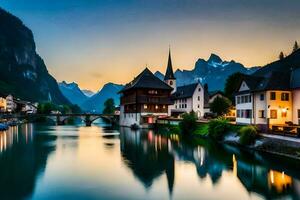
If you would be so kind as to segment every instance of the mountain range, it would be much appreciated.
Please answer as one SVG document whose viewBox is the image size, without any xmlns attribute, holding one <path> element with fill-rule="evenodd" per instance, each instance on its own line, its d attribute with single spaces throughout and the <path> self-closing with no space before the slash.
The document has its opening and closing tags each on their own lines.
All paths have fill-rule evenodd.
<svg viewBox="0 0 300 200">
<path fill-rule="evenodd" d="M 177 86 L 180 86 L 189 84 L 194 83 L 199 81 L 204 84 L 207 83 L 210 91 L 223 90 L 226 80 L 230 75 L 234 73 L 239 72 L 246 74 L 251 74 L 255 72 L 260 67 L 254 67 L 246 68 L 243 64 L 233 61 L 234 60 L 228 61 L 223 61 L 219 56 L 215 54 L 211 54 L 207 60 L 202 59 L 198 59 L 195 64 L 194 68 L 191 70 L 183 70 L 177 69 L 174 74 L 176 78 L 177 82 Z M 161 72 L 158 71 L 154 73 L 157 77 L 163 80 L 164 76 Z"/>
<path fill-rule="evenodd" d="M 51 101 L 57 104 L 70 104 L 70 103 L 59 90 L 56 80 L 50 75 L 42 58 L 37 53 L 33 35 L 31 30 L 26 27 L 21 20 L 4 10 L 0 8 L 0 86 L 0 92 L 2 96 L 10 94 L 17 98 L 34 102 Z"/>
<path fill-rule="evenodd" d="M 77 84 L 73 82 L 74 83 L 67 83 L 64 81 L 60 83 L 59 84 L 59 88 L 63 95 L 73 104 L 81 105 L 82 103 L 88 99 L 88 95 L 87 97 L 80 89 Z"/>
<path fill-rule="evenodd" d="M 82 110 L 90 112 L 96 112 L 98 113 L 103 111 L 104 107 L 104 103 L 107 99 L 112 98 L 114 99 L 116 105 L 119 105 L 120 101 L 119 99 L 120 99 L 118 92 L 123 88 L 123 86 L 118 84 L 110 83 L 105 84 L 102 89 L 101 89 L 96 93 L 92 95 L 92 91 L 85 92 L 79 88 L 79 86 L 75 83 L 67 83 L 64 81 L 58 84 L 61 91 L 70 102 L 74 104 L 77 104 Z"/>
</svg>

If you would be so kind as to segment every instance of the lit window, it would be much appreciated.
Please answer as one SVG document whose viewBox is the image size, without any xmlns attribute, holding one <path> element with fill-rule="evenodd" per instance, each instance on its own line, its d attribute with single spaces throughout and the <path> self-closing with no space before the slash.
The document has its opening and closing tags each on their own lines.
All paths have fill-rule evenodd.
<svg viewBox="0 0 300 200">
<path fill-rule="evenodd" d="M 265 118 L 265 111 L 264 110 L 260 110 L 259 113 L 259 118 Z"/>
<path fill-rule="evenodd" d="M 270 110 L 271 119 L 277 119 L 277 110 Z"/>
<path fill-rule="evenodd" d="M 145 103 L 144 105 L 144 109 L 147 109 L 148 107 Z"/>
</svg>

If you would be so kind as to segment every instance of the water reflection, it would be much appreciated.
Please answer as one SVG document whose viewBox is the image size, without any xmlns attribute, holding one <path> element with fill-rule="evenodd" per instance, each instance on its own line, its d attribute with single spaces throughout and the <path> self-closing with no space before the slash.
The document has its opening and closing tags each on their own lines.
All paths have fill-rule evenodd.
<svg viewBox="0 0 300 200">
<path fill-rule="evenodd" d="M 134 133 L 127 129 L 121 130 L 121 150 L 124 161 L 134 174 L 146 188 L 150 188 L 155 180 L 165 173 L 168 181 L 168 188 L 171 196 L 176 182 L 175 162 L 194 163 L 199 177 L 203 182 L 206 177 L 210 178 L 213 187 L 217 187 L 218 183 L 221 179 L 226 179 L 226 176 L 222 177 L 224 172 L 228 172 L 238 180 L 249 193 L 249 199 L 252 193 L 258 194 L 266 199 L 282 198 L 285 199 L 299 199 L 300 189 L 298 176 L 292 177 L 285 172 L 271 169 L 266 165 L 267 160 L 263 158 L 264 164 L 252 158 L 258 155 L 247 152 L 244 153 L 234 148 L 215 144 L 211 144 L 206 141 L 197 141 L 203 145 L 197 145 L 187 142 L 179 140 L 178 136 L 172 135 L 168 137 L 160 135 L 156 135 L 151 131 L 137 131 Z M 294 175 L 298 173 L 297 168 L 289 171 Z M 231 152 L 238 152 L 238 156 Z M 295 162 L 296 168 L 300 165 Z"/>
<path fill-rule="evenodd" d="M 169 139 L 158 135 L 154 135 L 152 131 L 150 131 L 146 134 L 142 134 L 138 131 L 133 133 L 132 134 L 130 129 L 123 129 L 120 136 L 121 144 L 121 150 L 124 161 L 128 167 L 132 170 L 134 174 L 141 182 L 145 188 L 150 188 L 152 185 L 155 179 L 165 173 L 167 178 L 168 186 L 169 193 L 171 194 L 173 190 L 174 182 L 174 158 L 170 152 L 171 148 L 170 146 Z"/>
<path fill-rule="evenodd" d="M 42 145 L 46 142 L 50 140 L 55 140 L 55 138 L 33 137 L 33 129 L 32 125 L 28 124 L 23 126 L 10 128 L 9 130 L 4 132 L 0 132 L 0 179 L 0 199 L 18 200 L 19 199 L 29 198 L 34 190 L 36 181 L 38 177 L 43 171 L 45 167 L 47 162 L 47 158 L 50 152 L 53 151 L 54 147 Z"/>
<path fill-rule="evenodd" d="M 153 131 L 142 130 L 133 132 L 125 127 L 115 131 L 108 127 L 102 128 L 98 126 L 89 127 L 71 126 L 61 126 L 57 127 L 47 126 L 34 126 L 30 124 L 12 128 L 5 132 L 0 132 L 0 199 L 85 199 L 207 199 L 299 199 L 300 191 L 299 170 L 300 166 L 298 162 L 285 160 L 252 152 L 244 151 L 225 145 L 221 145 L 198 139 L 187 140 L 175 135 L 166 136 L 157 134 Z"/>
</svg>

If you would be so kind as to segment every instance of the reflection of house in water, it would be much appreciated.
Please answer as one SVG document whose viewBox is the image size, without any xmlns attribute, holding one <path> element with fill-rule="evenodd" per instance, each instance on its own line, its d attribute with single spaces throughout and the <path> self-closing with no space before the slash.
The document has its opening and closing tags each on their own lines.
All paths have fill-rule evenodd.
<svg viewBox="0 0 300 200">
<path fill-rule="evenodd" d="M 172 193 L 174 184 L 174 158 L 169 151 L 169 143 L 167 138 L 159 136 L 154 134 L 150 131 L 148 133 L 143 131 L 133 134 L 130 129 L 122 128 L 120 137 L 121 141 L 121 150 L 124 161 L 128 167 L 132 170 L 134 174 L 143 184 L 146 188 L 150 188 L 154 180 L 160 176 L 165 173 L 167 177 L 169 192 Z"/>
<path fill-rule="evenodd" d="M 237 161 L 237 176 L 241 182 L 249 192 L 254 192 L 263 195 L 267 199 L 282 198 L 287 199 L 285 198 L 292 199 L 298 199 L 297 188 L 294 184 L 294 180 L 283 172 L 280 172 L 273 170 L 268 169 L 262 166 L 254 165 L 249 164 L 242 161 Z"/>
<path fill-rule="evenodd" d="M 24 125 L 24 126 L 12 128 L 5 132 L 0 132 L 0 143 L 1 147 L 0 158 L 0 199 L 12 199 L 16 200 L 29 198 L 33 193 L 38 175 L 44 170 L 49 153 L 53 150 L 52 146 L 42 144 L 56 138 L 47 138 L 39 136 L 34 137 L 32 127 L 31 125 Z"/>
</svg>

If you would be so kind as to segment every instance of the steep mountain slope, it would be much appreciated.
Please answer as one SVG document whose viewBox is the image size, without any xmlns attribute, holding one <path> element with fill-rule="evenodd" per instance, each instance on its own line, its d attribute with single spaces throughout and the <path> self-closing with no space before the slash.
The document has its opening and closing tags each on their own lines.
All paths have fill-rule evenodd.
<svg viewBox="0 0 300 200">
<path fill-rule="evenodd" d="M 298 50 L 292 53 L 288 56 L 281 60 L 278 60 L 267 65 L 263 67 L 256 71 L 253 75 L 258 76 L 264 76 L 268 73 L 274 71 L 287 71 L 291 69 L 292 68 L 300 68 L 300 49 L 298 49 Z M 300 80 L 300 77 L 299 78 Z"/>
<path fill-rule="evenodd" d="M 36 52 L 36 48 L 33 36 L 32 31 L 23 24 L 21 20 L 0 8 L 0 86 L 0 90 L 3 95 L 11 94 L 22 99 L 32 101 L 51 101 L 58 104 L 68 104 L 70 103 L 62 94 L 59 89 L 56 81 L 48 72 L 43 60 Z"/>
<path fill-rule="evenodd" d="M 77 84 L 73 82 L 74 83 L 67 83 L 64 81 L 60 83 L 59 84 L 59 88 L 60 90 L 67 99 L 73 104 L 81 105 L 82 103 L 88 99 L 88 98 L 80 89 Z"/>
<path fill-rule="evenodd" d="M 112 98 L 114 99 L 116 105 L 119 105 L 120 103 L 120 96 L 118 93 L 123 87 L 124 86 L 120 85 L 112 83 L 106 83 L 101 90 L 90 98 L 86 100 L 82 105 L 81 103 L 81 108 L 86 111 L 93 112 L 101 113 L 102 112 L 104 107 L 104 103 L 107 99 Z"/>
<path fill-rule="evenodd" d="M 256 71 L 259 67 L 254 67 L 248 68 L 244 67 L 241 63 L 238 63 L 233 60 L 229 62 L 228 61 L 224 61 L 218 56 L 212 53 L 208 60 L 200 59 L 196 62 L 193 70 L 176 70 L 175 75 L 177 82 L 178 86 L 189 84 L 199 81 L 203 83 L 208 83 L 210 91 L 219 90 L 223 90 L 224 88 L 225 82 L 228 77 L 229 76 L 234 73 L 239 72 L 247 74 L 251 74 Z M 160 78 L 164 77 L 160 72 L 156 72 L 155 75 Z"/>
<path fill-rule="evenodd" d="M 83 92 L 85 96 L 90 97 L 94 95 L 95 93 L 93 91 L 85 89 L 82 89 L 84 90 L 80 90 Z"/>
</svg>

